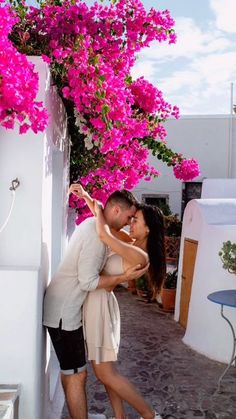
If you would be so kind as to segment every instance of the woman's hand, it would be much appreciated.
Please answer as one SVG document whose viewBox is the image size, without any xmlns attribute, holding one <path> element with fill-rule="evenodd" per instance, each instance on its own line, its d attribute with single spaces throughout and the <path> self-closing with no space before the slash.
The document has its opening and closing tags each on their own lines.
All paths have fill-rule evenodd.
<svg viewBox="0 0 236 419">
<path fill-rule="evenodd" d="M 95 215 L 94 202 L 93 198 L 89 195 L 89 193 L 85 191 L 81 184 L 77 183 L 73 184 L 71 184 L 68 192 L 73 194 L 79 198 L 84 200 L 87 205 L 92 213 Z"/>
<path fill-rule="evenodd" d="M 125 271 L 123 275 L 124 275 L 124 281 L 135 280 L 141 277 L 148 269 L 150 264 L 148 263 L 147 265 L 142 268 L 141 269 L 141 265 L 139 264 L 129 268 Z"/>
<path fill-rule="evenodd" d="M 88 194 L 80 184 L 76 183 L 75 184 L 71 184 L 69 190 L 69 194 L 71 193 L 82 199 L 83 199 L 88 196 Z"/>
</svg>

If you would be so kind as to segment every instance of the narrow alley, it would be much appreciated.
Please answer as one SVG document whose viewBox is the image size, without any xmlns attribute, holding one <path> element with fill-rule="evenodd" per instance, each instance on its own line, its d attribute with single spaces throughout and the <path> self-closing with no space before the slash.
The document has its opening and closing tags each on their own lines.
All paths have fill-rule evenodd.
<svg viewBox="0 0 236 419">
<path fill-rule="evenodd" d="M 131 380 L 139 389 L 144 396 L 165 419 L 196 419 L 200 418 L 213 419 L 236 419 L 236 372 L 232 366 L 222 383 L 222 393 L 216 393 L 218 379 L 226 365 L 211 360 L 193 351 L 182 342 L 184 331 L 182 327 L 174 321 L 172 314 L 162 312 L 156 303 L 146 304 L 120 286 L 116 291 L 121 313 L 121 344 L 119 356 L 119 370 Z M 95 378 L 89 365 L 89 375 L 87 387 L 89 413 L 98 414 L 103 414 L 108 418 L 113 415 L 105 392 L 102 385 Z M 140 417 L 130 406 L 126 405 L 127 419 L 135 419 Z M 62 419 L 69 419 L 68 411 L 65 406 Z"/>
</svg>

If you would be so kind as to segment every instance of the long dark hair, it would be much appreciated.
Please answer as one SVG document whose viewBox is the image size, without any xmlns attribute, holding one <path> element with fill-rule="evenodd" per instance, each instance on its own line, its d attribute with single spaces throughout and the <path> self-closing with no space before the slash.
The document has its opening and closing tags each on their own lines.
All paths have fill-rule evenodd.
<svg viewBox="0 0 236 419">
<path fill-rule="evenodd" d="M 165 278 L 166 270 L 165 242 L 164 235 L 164 217 L 162 211 L 158 207 L 150 205 L 144 204 L 139 204 L 137 210 L 141 210 L 146 224 L 149 230 L 149 233 L 147 239 L 147 252 L 149 257 L 150 265 L 148 273 L 149 275 L 149 280 L 153 293 L 153 298 L 160 290 L 162 285 Z"/>
</svg>

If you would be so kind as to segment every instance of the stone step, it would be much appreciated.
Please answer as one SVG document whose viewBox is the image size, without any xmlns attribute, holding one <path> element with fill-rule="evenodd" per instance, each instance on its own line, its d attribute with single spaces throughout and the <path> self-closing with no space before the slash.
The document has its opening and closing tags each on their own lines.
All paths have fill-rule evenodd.
<svg viewBox="0 0 236 419">
<path fill-rule="evenodd" d="M 88 419 L 106 419 L 106 416 L 103 414 L 90 414 L 89 412 L 88 417 Z"/>
<path fill-rule="evenodd" d="M 0 419 L 18 419 L 19 400 L 20 390 L 20 385 L 14 384 L 15 385 L 1 384 L 0 387 Z"/>
<path fill-rule="evenodd" d="M 12 406 L 8 406 L 0 405 L 0 419 L 9 419 L 13 418 L 13 411 Z"/>
</svg>

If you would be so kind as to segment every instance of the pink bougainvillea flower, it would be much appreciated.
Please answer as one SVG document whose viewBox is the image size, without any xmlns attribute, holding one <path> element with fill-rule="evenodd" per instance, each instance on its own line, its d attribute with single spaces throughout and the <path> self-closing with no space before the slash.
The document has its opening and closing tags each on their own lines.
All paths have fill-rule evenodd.
<svg viewBox="0 0 236 419">
<path fill-rule="evenodd" d="M 44 62 L 47 62 L 45 63 L 50 64 L 52 62 L 51 58 L 50 58 L 46 55 L 42 54 L 41 56 Z"/>
<path fill-rule="evenodd" d="M 47 124 L 47 113 L 42 103 L 36 101 L 36 97 L 38 89 L 38 75 L 34 70 L 34 65 L 28 61 L 26 56 L 18 52 L 9 39 L 9 35 L 13 27 L 19 20 L 9 5 L 4 5 L 0 7 L 0 95 L 0 125 L 8 129 L 13 129 L 16 123 L 20 125 L 19 132 L 22 134 L 31 128 L 34 132 L 40 131 L 44 131 Z M 24 36 L 24 43 L 27 39 Z"/>
<path fill-rule="evenodd" d="M 26 9 L 25 19 L 30 29 L 30 34 L 19 27 L 18 35 L 22 43 L 30 43 L 31 39 L 43 39 L 42 50 L 42 58 L 50 67 L 54 79 L 58 81 L 60 93 L 66 103 L 72 104 L 72 113 L 68 119 L 74 119 L 78 134 L 75 141 L 81 141 L 81 150 L 89 151 L 90 164 L 86 165 L 80 175 L 80 183 L 91 192 L 92 196 L 104 203 L 109 195 L 115 190 L 124 188 L 133 189 L 142 178 L 148 181 L 160 173 L 148 163 L 149 152 L 148 147 L 152 150 L 165 142 L 166 134 L 164 124 L 167 118 L 179 118 L 179 109 L 166 101 L 160 89 L 141 77 L 133 81 L 130 74 L 138 53 L 141 49 L 150 45 L 152 41 L 173 43 L 177 40 L 173 28 L 175 24 L 168 10 L 158 11 L 152 8 L 148 12 L 140 0 L 121 0 L 104 5 L 96 2 L 90 7 L 83 1 L 65 1 L 55 5 L 55 2 L 46 0 L 40 8 L 31 6 Z M 36 101 L 38 86 L 38 78 L 34 71 L 33 65 L 29 63 L 25 55 L 19 53 L 8 38 L 12 28 L 16 29 L 18 19 L 9 6 L 2 6 L 0 10 L 0 50 L 4 52 L 0 57 L 0 124 L 12 129 L 16 121 L 20 126 L 20 132 L 25 133 L 30 128 L 36 133 L 44 129 L 47 122 L 47 116 L 42 103 Z M 168 156 L 168 164 L 174 166 L 174 173 L 177 178 L 185 180 L 198 175 L 199 169 L 196 160 L 186 160 L 181 156 L 174 153 L 164 153 L 163 149 L 159 156 Z M 71 194 L 69 204 L 78 210 L 77 223 L 91 215 L 83 201 Z M 77 152 L 82 163 L 84 158 L 83 152 Z"/>
<path fill-rule="evenodd" d="M 184 159 L 179 163 L 175 165 L 173 169 L 175 177 L 180 180 L 187 181 L 191 180 L 200 175 L 200 170 L 198 162 L 194 159 Z"/>
</svg>

